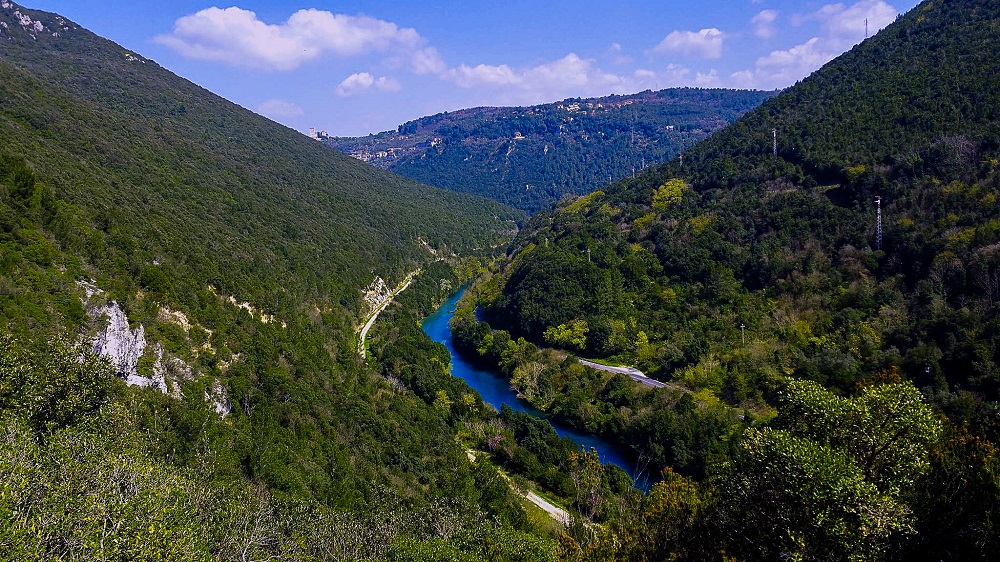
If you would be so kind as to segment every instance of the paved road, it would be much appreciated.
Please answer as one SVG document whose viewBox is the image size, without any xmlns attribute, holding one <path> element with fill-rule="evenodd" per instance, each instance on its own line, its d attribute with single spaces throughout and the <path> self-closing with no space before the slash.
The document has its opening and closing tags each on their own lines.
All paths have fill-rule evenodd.
<svg viewBox="0 0 1000 562">
<path fill-rule="evenodd" d="M 654 388 L 663 388 L 668 386 L 667 384 L 648 377 L 641 371 L 632 367 L 616 366 L 610 366 L 601 364 L 578 358 L 578 360 L 582 365 L 599 370 L 615 373 L 625 374 L 633 380 Z"/>
<path fill-rule="evenodd" d="M 597 363 L 580 358 L 576 359 L 583 365 L 599 370 L 615 373 L 625 374 L 635 381 L 650 387 L 657 388 L 668 388 L 679 392 L 688 393 L 690 390 L 672 383 L 666 383 L 649 378 L 641 371 L 632 367 L 616 366 L 610 366 Z"/>
<path fill-rule="evenodd" d="M 408 274 L 403 283 L 393 291 L 389 297 L 377 307 L 363 327 L 360 332 L 358 351 L 363 359 L 366 355 L 365 343 L 367 334 L 381 312 L 392 302 L 395 297 L 410 285 L 415 275 L 421 271 L 419 269 Z"/>
<path fill-rule="evenodd" d="M 529 490 L 523 497 L 548 513 L 554 519 L 564 525 L 569 526 L 571 521 L 569 513 L 563 509 L 552 504 L 534 492 Z"/>
<path fill-rule="evenodd" d="M 550 517 L 566 526 L 569 526 L 571 519 L 568 512 L 546 500 L 533 491 L 522 492 L 515 486 L 513 482 L 507 474 L 500 470 L 499 473 L 504 478 L 511 490 L 520 495 L 527 500 L 534 504 L 547 513 Z M 471 463 L 475 463 L 477 458 L 477 452 L 472 450 L 465 450 Z"/>
</svg>

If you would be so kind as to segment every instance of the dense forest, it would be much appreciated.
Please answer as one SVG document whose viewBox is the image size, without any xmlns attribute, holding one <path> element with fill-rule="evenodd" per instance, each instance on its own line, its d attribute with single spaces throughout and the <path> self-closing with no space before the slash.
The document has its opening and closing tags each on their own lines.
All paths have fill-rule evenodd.
<svg viewBox="0 0 1000 562">
<path fill-rule="evenodd" d="M 972 0 L 926 1 L 884 30 L 710 138 L 668 163 L 533 216 L 496 273 L 478 280 L 464 315 L 456 316 L 453 332 L 467 353 L 501 369 L 531 403 L 571 423 L 618 439 L 673 471 L 663 482 L 676 487 L 674 530 L 705 537 L 736 559 L 988 559 L 998 543 L 996 512 L 1000 473 L 996 451 L 998 421 L 997 243 L 1000 137 L 995 47 L 999 42 L 1000 5 Z M 578 365 L 572 354 L 636 366 L 669 386 L 654 390 Z M 626 545 L 634 522 L 625 518 L 609 540 Z M 688 550 L 675 555 L 702 560 L 705 551 Z M 472 314 L 477 303 L 493 329 Z M 584 557 L 604 543 L 598 540 L 579 552 Z"/>
<path fill-rule="evenodd" d="M 995 45 L 1000 44 L 1000 6 L 980 0 L 930 0 L 781 95 L 687 91 L 688 96 L 732 95 L 727 121 L 766 98 L 762 105 L 676 159 L 540 212 L 519 230 L 524 214 L 492 200 L 421 185 L 370 167 L 217 97 L 59 16 L 0 3 L 0 266 L 0 558 L 16 560 L 739 560 L 990 560 L 1000 545 L 1000 423 L 998 363 L 1000 137 Z M 460 286 L 469 286 L 452 328 L 461 351 L 504 374 L 527 401 L 550 415 L 629 445 L 654 484 L 642 493 L 625 472 L 559 435 L 547 421 L 504 407 L 495 411 L 450 371 L 448 350 L 423 333 L 419 322 Z M 419 272 L 379 317 L 361 357 L 357 333 L 377 302 L 380 277 L 390 285 Z M 575 357 L 635 365 L 667 386 L 656 388 L 579 364 Z M 125 362 L 104 357 L 112 333 L 132 354 Z M 534 496 L 566 509 L 565 521 L 541 510 Z"/>
<path fill-rule="evenodd" d="M 729 124 L 770 97 L 774 92 L 682 88 L 585 99 L 569 99 L 555 103 L 526 107 L 482 107 L 443 113 L 404 123 L 396 130 L 358 138 L 329 137 L 323 141 L 336 149 L 403 176 L 443 188 L 482 195 L 529 212 L 546 209 L 566 194 L 583 194 L 618 179 L 667 160 Z"/>
<path fill-rule="evenodd" d="M 377 275 L 392 283 L 443 256 L 473 255 L 509 239 L 523 214 L 492 201 L 429 187 L 378 171 L 227 102 L 63 18 L 4 2 L 0 12 L 0 245 L 0 558 L 14 560 L 260 560 L 415 560 L 447 555 L 472 560 L 542 560 L 554 556 L 556 540 L 510 514 L 507 487 L 489 486 L 489 466 L 469 463 L 450 419 L 411 391 L 398 387 L 358 357 L 355 331 L 370 308 L 364 290 Z M 115 344 L 134 353 L 128 366 L 95 354 L 117 320 L 129 339 Z"/>
</svg>

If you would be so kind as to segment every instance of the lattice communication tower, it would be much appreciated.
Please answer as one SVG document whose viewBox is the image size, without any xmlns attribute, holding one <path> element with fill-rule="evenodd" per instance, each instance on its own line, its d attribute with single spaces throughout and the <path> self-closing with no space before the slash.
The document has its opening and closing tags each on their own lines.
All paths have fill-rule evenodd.
<svg viewBox="0 0 1000 562">
<path fill-rule="evenodd" d="M 882 229 L 881 196 L 876 196 L 875 200 L 877 207 L 876 241 L 877 250 L 881 249 L 882 240 L 883 236 Z"/>
</svg>

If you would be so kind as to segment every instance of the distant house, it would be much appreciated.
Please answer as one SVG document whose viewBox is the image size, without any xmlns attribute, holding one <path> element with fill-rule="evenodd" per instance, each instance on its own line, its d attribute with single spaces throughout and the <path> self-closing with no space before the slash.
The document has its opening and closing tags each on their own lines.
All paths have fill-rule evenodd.
<svg viewBox="0 0 1000 562">
<path fill-rule="evenodd" d="M 321 141 L 330 137 L 327 131 L 316 131 L 316 129 L 310 126 L 309 131 L 309 137 L 315 140 Z"/>
</svg>

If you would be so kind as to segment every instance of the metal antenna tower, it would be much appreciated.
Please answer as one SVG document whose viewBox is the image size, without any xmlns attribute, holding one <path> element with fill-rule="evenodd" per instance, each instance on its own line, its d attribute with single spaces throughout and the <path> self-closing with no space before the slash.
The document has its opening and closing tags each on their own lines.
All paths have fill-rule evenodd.
<svg viewBox="0 0 1000 562">
<path fill-rule="evenodd" d="M 877 250 L 881 250 L 882 238 L 882 224 L 881 201 L 881 196 L 876 196 L 875 200 L 877 207 L 877 214 L 876 237 L 876 242 Z"/>
<path fill-rule="evenodd" d="M 776 128 L 772 128 L 773 142 L 773 154 L 776 158 L 777 154 L 777 147 L 776 132 Z"/>
</svg>

